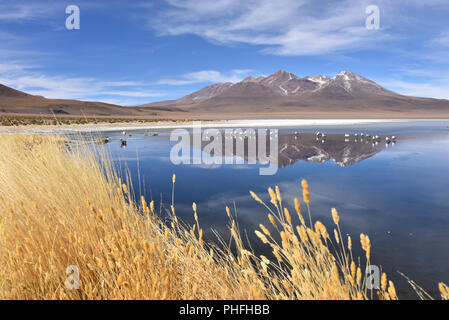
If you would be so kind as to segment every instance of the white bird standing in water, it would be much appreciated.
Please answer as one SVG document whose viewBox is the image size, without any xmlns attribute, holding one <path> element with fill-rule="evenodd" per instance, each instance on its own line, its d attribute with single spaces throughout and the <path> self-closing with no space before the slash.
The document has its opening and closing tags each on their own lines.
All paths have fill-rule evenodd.
<svg viewBox="0 0 449 320">
<path fill-rule="evenodd" d="M 123 131 L 122 134 L 124 136 L 126 136 L 126 131 Z"/>
<path fill-rule="evenodd" d="M 318 132 L 317 131 L 316 136 L 317 140 L 326 138 L 326 135 L 324 133 Z"/>
</svg>

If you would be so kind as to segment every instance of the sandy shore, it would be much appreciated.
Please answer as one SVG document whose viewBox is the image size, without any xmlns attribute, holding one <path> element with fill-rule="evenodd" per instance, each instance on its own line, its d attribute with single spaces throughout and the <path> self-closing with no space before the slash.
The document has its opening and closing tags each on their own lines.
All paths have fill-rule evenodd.
<svg viewBox="0 0 449 320">
<path fill-rule="evenodd" d="M 164 129 L 191 128 L 194 123 L 193 121 L 160 121 L 162 122 L 144 123 L 115 123 L 113 124 L 107 123 L 76 125 L 44 126 L 32 126 L 34 125 L 10 127 L 5 126 L 0 127 L 0 133 L 65 133 L 88 132 L 105 132 L 127 130 L 125 131 L 145 130 Z M 298 127 L 315 126 L 354 125 L 363 124 L 386 123 L 412 122 L 417 121 L 444 121 L 446 120 L 395 119 L 306 119 L 302 120 L 296 119 L 274 119 L 252 120 L 219 120 L 195 122 L 196 124 L 200 124 L 202 128 L 215 128 L 238 127 L 244 128 L 253 127 L 257 127 L 262 128 L 267 127 Z"/>
</svg>

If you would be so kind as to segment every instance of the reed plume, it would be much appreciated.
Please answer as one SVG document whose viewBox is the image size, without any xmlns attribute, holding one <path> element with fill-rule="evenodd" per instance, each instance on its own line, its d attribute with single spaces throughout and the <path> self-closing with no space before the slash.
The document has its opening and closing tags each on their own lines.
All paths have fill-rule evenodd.
<svg viewBox="0 0 449 320">
<path fill-rule="evenodd" d="M 19 135 L 7 135 L 0 140 L 0 258 L 0 299 L 370 299 L 373 295 L 366 287 L 363 273 L 357 258 L 352 257 L 352 242 L 350 237 L 344 245 L 339 229 L 340 218 L 336 210 L 332 210 L 332 217 L 337 227 L 333 241 L 324 224 L 318 221 L 313 224 L 310 209 L 310 195 L 307 181 L 302 180 L 303 200 L 308 209 L 310 226 L 305 225 L 298 198 L 293 203 L 300 225 L 295 224 L 278 187 L 268 189 L 270 206 L 251 190 L 250 195 L 267 210 L 268 220 L 276 231 L 271 233 L 261 222 L 255 234 L 272 253 L 272 259 L 255 254 L 244 246 L 235 216 L 227 206 L 224 210 L 230 221 L 230 238 L 233 244 L 232 249 L 227 240 L 216 243 L 205 242 L 199 222 L 201 209 L 196 203 L 191 204 L 196 222 L 191 227 L 176 217 L 174 201 L 174 187 L 177 176 L 172 177 L 173 190 L 171 208 L 167 213 L 169 219 L 161 219 L 162 212 L 156 212 L 154 202 L 143 198 L 133 199 L 132 183 L 123 183 L 106 155 L 85 143 L 77 144 L 57 136 Z M 397 299 L 396 289 L 383 273 L 381 287 L 374 296 L 380 299 Z M 80 286 L 77 290 L 66 287 L 68 266 L 76 266 L 80 273 Z M 361 244 L 369 264 L 371 245 L 368 236 L 361 235 Z M 439 287 L 442 298 L 448 299 L 448 287 L 440 282 Z"/>
</svg>

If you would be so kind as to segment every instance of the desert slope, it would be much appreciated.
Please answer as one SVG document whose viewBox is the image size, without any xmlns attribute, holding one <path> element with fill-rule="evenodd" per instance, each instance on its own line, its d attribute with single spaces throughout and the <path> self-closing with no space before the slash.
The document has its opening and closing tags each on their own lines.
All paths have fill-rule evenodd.
<svg viewBox="0 0 449 320">
<path fill-rule="evenodd" d="M 209 86 L 180 99 L 163 102 L 152 103 L 140 106 L 144 110 L 164 107 L 173 111 L 181 110 L 203 116 L 209 114 L 213 116 L 220 115 L 226 118 L 233 118 L 237 115 L 248 117 L 255 116 L 265 117 L 269 116 L 278 117 L 315 117 L 347 117 L 374 116 L 384 118 L 392 117 L 437 118 L 442 117 L 449 118 L 449 100 L 403 96 L 391 91 L 368 79 L 351 72 L 343 71 L 331 78 L 321 75 L 301 78 L 287 71 L 281 70 L 269 76 L 255 78 L 249 77 L 238 83 L 221 83 Z"/>
<path fill-rule="evenodd" d="M 266 77 L 249 77 L 237 83 L 220 83 L 214 84 L 176 100 L 161 101 L 133 107 L 125 107 L 99 102 L 53 99 L 35 96 L 4 86 L 0 84 L 0 114 L 27 115 L 44 115 L 91 117 L 121 117 L 155 119 L 267 119 L 272 118 L 297 119 L 370 118 L 385 119 L 389 118 L 436 119 L 440 118 L 449 119 L 449 100 L 404 96 L 391 91 L 370 80 L 352 72 L 343 71 L 332 78 L 323 75 L 300 77 L 283 70 Z"/>
<path fill-rule="evenodd" d="M 34 115 L 37 116 L 41 115 L 74 116 L 102 116 L 107 117 L 140 115 L 140 112 L 134 108 L 131 109 L 115 105 L 99 102 L 82 101 L 61 99 L 47 99 L 43 97 L 31 95 L 9 87 L 0 84 L 0 114 Z"/>
</svg>

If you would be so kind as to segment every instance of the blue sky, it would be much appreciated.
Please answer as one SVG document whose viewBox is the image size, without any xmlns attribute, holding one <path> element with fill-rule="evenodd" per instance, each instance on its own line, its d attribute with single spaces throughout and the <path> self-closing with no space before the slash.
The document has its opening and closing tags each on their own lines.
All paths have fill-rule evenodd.
<svg viewBox="0 0 449 320">
<path fill-rule="evenodd" d="M 97 1 L 52 1 L 0 0 L 0 83 L 31 93 L 53 98 L 96 100 L 125 105 L 135 105 L 154 101 L 178 98 L 213 83 L 229 81 L 236 82 L 248 76 L 268 75 L 282 68 L 301 76 L 323 74 L 331 77 L 342 70 L 352 71 L 373 80 L 390 89 L 404 94 L 449 99 L 449 4 L 447 0 L 347 0 L 339 1 L 323 0 L 221 0 Z M 65 21 L 68 16 L 65 12 L 67 5 L 77 5 L 80 10 L 80 30 L 67 30 Z M 367 5 L 377 5 L 380 11 L 380 28 L 376 30 L 366 29 Z"/>
</svg>

